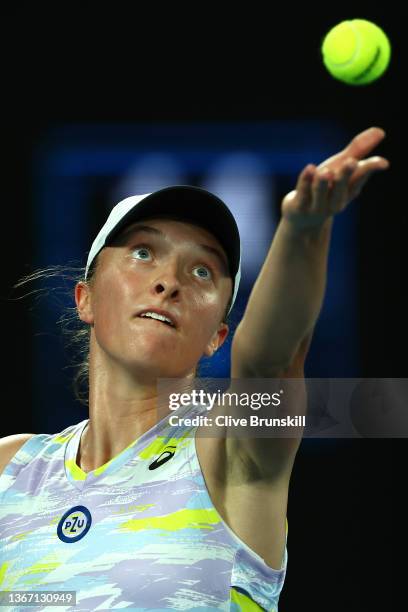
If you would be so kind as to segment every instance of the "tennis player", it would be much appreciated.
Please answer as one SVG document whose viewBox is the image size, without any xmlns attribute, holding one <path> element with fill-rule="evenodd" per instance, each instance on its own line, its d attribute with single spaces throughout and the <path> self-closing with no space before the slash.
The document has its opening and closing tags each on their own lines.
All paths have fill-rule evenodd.
<svg viewBox="0 0 408 612">
<path fill-rule="evenodd" d="M 91 246 L 83 279 L 74 286 L 77 315 L 90 332 L 89 365 L 89 418 L 54 434 L 17 434 L 0 439 L 0 591 L 7 591 L 9 610 L 23 609 L 26 596 L 47 610 L 44 590 L 65 610 L 101 610 L 121 608 L 146 611 L 277 610 L 287 566 L 287 503 L 290 475 L 301 437 L 271 438 L 200 436 L 203 425 L 192 427 L 169 423 L 174 412 L 158 415 L 158 379 L 194 380 L 201 356 L 211 357 L 224 343 L 230 330 L 226 319 L 235 302 L 241 274 L 241 247 L 237 223 L 225 203 L 213 194 L 197 187 L 173 186 L 148 194 L 132 196 L 116 204 Z M 357 196 L 372 173 L 390 166 L 385 157 L 367 157 L 386 135 L 376 126 L 357 134 L 345 148 L 318 166 L 309 163 L 300 174 L 295 188 L 282 199 L 281 220 L 232 341 L 231 378 L 303 378 L 305 360 L 324 297 L 328 254 L 333 219 Z M 179 413 L 193 417 L 202 414 L 203 406 L 189 404 Z"/>
</svg>

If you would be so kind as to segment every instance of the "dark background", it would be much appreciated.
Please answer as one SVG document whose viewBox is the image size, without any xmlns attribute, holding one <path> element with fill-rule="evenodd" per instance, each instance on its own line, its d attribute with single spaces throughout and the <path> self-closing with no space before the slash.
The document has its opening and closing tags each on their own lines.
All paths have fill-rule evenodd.
<svg viewBox="0 0 408 612">
<path fill-rule="evenodd" d="M 11 285 L 30 270 L 35 242 L 32 162 L 34 149 L 54 126 L 98 122 L 223 122 L 301 119 L 335 119 L 355 133 L 373 125 L 384 128 L 388 136 L 373 153 L 387 157 L 392 167 L 368 183 L 359 201 L 359 293 L 363 377 L 406 377 L 405 339 L 406 333 L 405 269 L 406 197 L 402 182 L 405 147 L 402 84 L 405 73 L 402 60 L 401 16 L 390 10 L 366 11 L 356 6 L 351 10 L 305 10 L 300 14 L 295 7 L 285 15 L 236 6 L 222 17 L 217 9 L 203 5 L 179 16 L 171 6 L 167 12 L 157 6 L 154 16 L 120 5 L 116 10 L 91 3 L 54 8 L 28 7 L 22 2 L 18 8 L 2 12 L 1 128 L 2 138 L 2 234 L 0 253 L 3 266 L 1 303 L 3 375 L 2 434 L 37 431 L 30 405 L 32 321 L 26 300 L 9 301 Z M 283 612 L 311 609 L 316 611 L 392 610 L 393 539 L 399 530 L 394 522 L 395 490 L 399 487 L 398 470 L 406 445 L 405 440 L 365 439 L 348 441 L 302 441 L 292 476 L 288 510 L 288 572 L 278 608 Z M 393 55 L 386 75 L 367 87 L 351 88 L 328 76 L 319 57 L 320 40 L 337 22 L 358 17 L 380 24 L 391 40 Z"/>
</svg>

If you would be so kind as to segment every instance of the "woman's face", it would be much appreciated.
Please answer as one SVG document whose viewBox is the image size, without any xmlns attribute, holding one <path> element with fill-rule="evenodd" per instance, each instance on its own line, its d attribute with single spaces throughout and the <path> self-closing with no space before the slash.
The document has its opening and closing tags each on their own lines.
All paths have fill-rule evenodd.
<svg viewBox="0 0 408 612">
<path fill-rule="evenodd" d="M 185 376 L 194 370 L 202 355 L 211 356 L 216 349 L 222 345 L 228 335 L 228 326 L 221 321 L 232 290 L 232 280 L 229 276 L 225 252 L 216 238 L 204 228 L 182 221 L 161 217 L 150 217 L 129 225 L 111 245 L 102 249 L 98 256 L 98 265 L 90 287 L 80 281 L 75 288 L 75 297 L 80 318 L 93 326 L 91 333 L 100 349 L 127 368 L 154 376 L 173 377 Z M 176 323 L 176 328 L 149 318 L 138 317 L 139 312 L 151 308 L 165 309 Z"/>
</svg>

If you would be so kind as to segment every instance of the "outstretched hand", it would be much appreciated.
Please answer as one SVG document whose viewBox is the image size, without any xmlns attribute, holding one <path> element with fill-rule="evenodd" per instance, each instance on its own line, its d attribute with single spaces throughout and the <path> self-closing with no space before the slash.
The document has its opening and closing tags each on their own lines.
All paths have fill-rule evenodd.
<svg viewBox="0 0 408 612">
<path fill-rule="evenodd" d="M 364 159 L 382 140 L 385 136 L 385 131 L 377 127 L 373 127 L 358 133 L 343 150 L 324 161 L 317 167 L 313 164 L 308 164 L 299 176 L 296 189 L 288 193 L 282 201 L 282 217 L 286 219 L 298 229 L 313 227 L 321 225 L 329 218 L 345 209 L 351 200 L 358 196 L 366 182 L 375 171 L 388 169 L 390 165 L 387 159 L 377 156 Z"/>
</svg>

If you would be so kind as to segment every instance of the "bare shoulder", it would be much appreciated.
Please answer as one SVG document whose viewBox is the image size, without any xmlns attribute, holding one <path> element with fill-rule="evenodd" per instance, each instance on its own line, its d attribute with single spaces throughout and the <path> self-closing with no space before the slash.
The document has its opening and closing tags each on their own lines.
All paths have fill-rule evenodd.
<svg viewBox="0 0 408 612">
<path fill-rule="evenodd" d="M 30 433 L 26 433 L 22 434 L 16 434 L 0 438 L 0 476 L 5 468 L 25 442 L 26 442 L 36 434 Z"/>
</svg>

